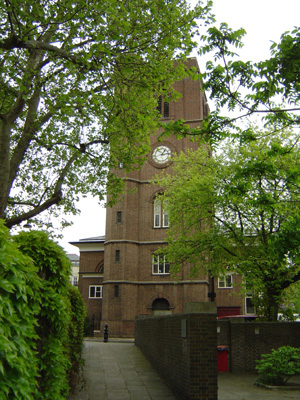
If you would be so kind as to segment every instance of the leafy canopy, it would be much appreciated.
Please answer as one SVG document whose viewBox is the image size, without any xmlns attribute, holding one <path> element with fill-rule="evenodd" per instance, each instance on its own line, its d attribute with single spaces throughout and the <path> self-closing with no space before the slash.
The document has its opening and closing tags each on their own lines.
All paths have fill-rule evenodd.
<svg viewBox="0 0 300 400">
<path fill-rule="evenodd" d="M 210 100 L 214 101 L 214 110 L 206 120 L 202 127 L 202 132 L 206 133 L 214 141 L 224 137 L 235 132 L 237 136 L 242 136 L 245 128 L 245 122 L 251 116 L 259 117 L 263 122 L 264 127 L 273 130 L 299 126 L 300 118 L 300 86 L 299 82 L 300 72 L 299 50 L 300 46 L 300 28 L 296 27 L 290 32 L 284 32 L 279 43 L 273 43 L 270 49 L 270 58 L 259 62 L 253 62 L 249 60 L 241 60 L 238 55 L 238 49 L 243 46 L 242 39 L 246 33 L 244 29 L 232 30 L 226 23 L 222 23 L 219 28 L 215 26 L 210 26 L 205 35 L 201 35 L 201 41 L 198 51 L 200 56 L 210 55 L 210 60 L 206 65 L 206 70 L 202 75 L 204 82 L 204 89 L 208 91 Z"/>
<path fill-rule="evenodd" d="M 288 132 L 281 132 L 276 135 L 266 132 L 260 133 L 250 127 L 252 139 L 237 144 L 228 140 L 214 157 L 209 157 L 208 147 L 203 146 L 194 152 L 182 153 L 175 160 L 171 175 L 166 174 L 157 181 L 164 188 L 170 215 L 170 226 L 168 234 L 168 257 L 173 264 L 175 274 L 185 261 L 192 265 L 194 274 L 206 270 L 217 276 L 227 270 L 243 275 L 248 288 L 258 295 L 254 300 L 261 308 L 261 312 L 268 319 L 276 319 L 283 291 L 293 283 L 300 280 L 300 151 L 299 138 Z"/>
<path fill-rule="evenodd" d="M 172 83 L 187 74 L 181 61 L 190 52 L 194 45 L 193 38 L 196 18 L 201 18 L 204 24 L 210 20 L 210 4 L 203 6 L 201 1 L 192 11 L 185 0 L 131 0 L 127 1 L 113 0 L 78 0 L 27 1 L 8 0 L 0 4 L 0 171 L 0 218 L 4 218 L 9 228 L 29 219 L 36 218 L 47 209 L 56 215 L 59 209 L 66 213 L 77 213 L 75 204 L 79 194 L 86 195 L 90 193 L 102 200 L 106 192 L 104 187 L 108 179 L 108 189 L 113 198 L 120 189 L 120 181 L 108 172 L 122 163 L 126 171 L 141 164 L 149 149 L 149 135 L 157 129 L 160 117 L 155 109 L 157 97 L 164 93 L 171 98 L 175 96 L 171 88 Z"/>
</svg>

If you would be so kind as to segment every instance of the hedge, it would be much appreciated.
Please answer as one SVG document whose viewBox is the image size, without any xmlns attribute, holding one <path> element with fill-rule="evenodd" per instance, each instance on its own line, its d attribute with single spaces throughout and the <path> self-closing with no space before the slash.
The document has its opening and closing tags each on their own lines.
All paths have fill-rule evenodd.
<svg viewBox="0 0 300 400">
<path fill-rule="evenodd" d="M 69 359 L 68 344 L 68 329 L 70 318 L 70 308 L 68 292 L 69 282 L 69 277 L 71 272 L 69 260 L 61 247 L 51 240 L 50 240 L 45 232 L 35 231 L 22 232 L 14 238 L 21 252 L 31 257 L 38 271 L 38 275 L 41 281 L 41 287 L 38 295 L 36 301 L 40 307 L 38 315 L 38 322 L 37 333 L 39 338 L 37 342 L 38 358 L 38 370 L 39 374 L 38 383 L 38 395 L 34 398 L 46 400 L 64 400 L 68 393 L 69 387 L 67 374 L 71 366 Z"/>
<path fill-rule="evenodd" d="M 45 232 L 22 232 L 16 236 L 10 236 L 8 229 L 4 227 L 4 222 L 0 220 L 0 396 L 1 400 L 19 399 L 26 400 L 65 400 L 69 392 L 70 385 L 75 384 L 80 373 L 82 364 L 83 328 L 86 315 L 84 304 L 81 296 L 77 288 L 72 288 L 69 282 L 69 278 L 71 270 L 69 260 L 62 248 L 52 241 Z"/>
</svg>

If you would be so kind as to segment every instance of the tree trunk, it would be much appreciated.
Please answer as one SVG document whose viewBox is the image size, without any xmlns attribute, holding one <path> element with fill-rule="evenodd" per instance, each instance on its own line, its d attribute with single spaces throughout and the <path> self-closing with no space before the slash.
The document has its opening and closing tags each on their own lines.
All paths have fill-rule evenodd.
<svg viewBox="0 0 300 400">
<path fill-rule="evenodd" d="M 0 150 L 1 154 L 0 161 L 0 218 L 5 220 L 5 211 L 7 203 L 8 195 L 8 189 L 9 185 L 8 184 L 9 180 L 10 168 L 10 127 L 8 123 L 3 116 L 0 125 Z"/>
<path fill-rule="evenodd" d="M 268 288 L 266 293 L 265 302 L 265 316 L 268 321 L 277 321 L 278 319 L 279 306 L 281 305 L 279 304 L 280 298 L 280 293 L 272 288 Z"/>
</svg>

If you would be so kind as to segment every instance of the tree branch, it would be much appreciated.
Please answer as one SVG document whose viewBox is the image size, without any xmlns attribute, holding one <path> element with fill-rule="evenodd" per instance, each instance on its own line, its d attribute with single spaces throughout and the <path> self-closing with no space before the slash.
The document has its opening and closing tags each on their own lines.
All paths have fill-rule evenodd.
<svg viewBox="0 0 300 400">
<path fill-rule="evenodd" d="M 5 225 L 10 229 L 12 226 L 20 224 L 22 222 L 34 217 L 44 211 L 48 209 L 54 205 L 58 205 L 63 197 L 62 190 L 62 186 L 65 178 L 69 170 L 73 163 L 78 157 L 78 155 L 76 151 L 71 158 L 70 158 L 61 172 L 59 176 L 55 185 L 53 193 L 50 198 L 46 200 L 42 203 L 37 205 L 34 209 L 15 217 L 6 220 Z"/>
</svg>

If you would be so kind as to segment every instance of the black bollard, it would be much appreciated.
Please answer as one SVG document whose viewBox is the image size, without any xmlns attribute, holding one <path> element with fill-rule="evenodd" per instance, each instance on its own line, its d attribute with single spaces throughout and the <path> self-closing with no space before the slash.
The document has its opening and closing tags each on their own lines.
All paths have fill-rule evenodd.
<svg viewBox="0 0 300 400">
<path fill-rule="evenodd" d="M 108 325 L 107 322 L 104 326 L 104 342 L 108 342 Z"/>
</svg>

